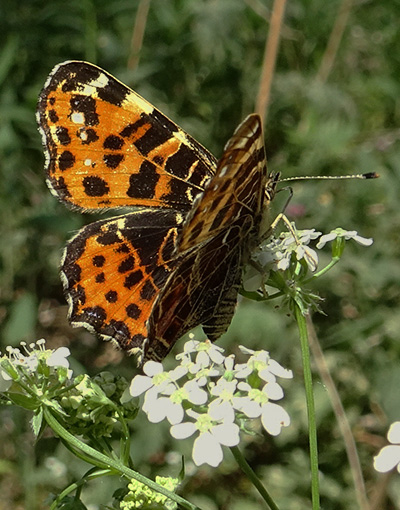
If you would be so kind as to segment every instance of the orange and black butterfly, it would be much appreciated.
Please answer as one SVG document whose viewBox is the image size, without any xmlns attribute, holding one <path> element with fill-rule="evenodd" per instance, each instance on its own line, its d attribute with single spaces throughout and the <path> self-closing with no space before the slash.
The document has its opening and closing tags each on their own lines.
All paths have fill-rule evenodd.
<svg viewBox="0 0 400 510">
<path fill-rule="evenodd" d="M 85 62 L 71 61 L 55 66 L 40 95 L 37 116 L 46 156 L 47 183 L 52 193 L 67 205 L 85 213 L 111 208 L 132 207 L 132 212 L 92 223 L 82 229 L 68 244 L 63 255 L 61 272 L 64 289 L 69 305 L 69 320 L 73 326 L 83 326 L 131 353 L 139 354 L 142 363 L 149 359 L 162 360 L 180 337 L 200 323 L 212 342 L 226 331 L 232 319 L 242 278 L 242 267 L 259 240 L 263 215 L 275 191 L 276 177 L 267 172 L 261 121 L 258 115 L 250 115 L 241 123 L 227 143 L 219 160 L 153 106 L 102 69 Z"/>
</svg>

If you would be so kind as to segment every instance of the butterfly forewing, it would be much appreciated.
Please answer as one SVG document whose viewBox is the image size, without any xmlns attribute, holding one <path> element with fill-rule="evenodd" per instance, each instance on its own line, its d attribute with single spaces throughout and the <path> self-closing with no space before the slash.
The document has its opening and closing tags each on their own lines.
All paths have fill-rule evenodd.
<svg viewBox="0 0 400 510">
<path fill-rule="evenodd" d="M 71 61 L 56 66 L 50 75 L 39 98 L 37 116 L 46 155 L 47 182 L 53 194 L 66 203 L 84 210 L 131 206 L 150 207 L 173 207 L 178 210 L 189 211 L 193 201 L 215 170 L 216 159 L 203 147 L 144 99 L 103 70 L 91 64 L 83 62 Z"/>
<path fill-rule="evenodd" d="M 248 116 L 239 126 L 226 145 L 222 156 L 218 163 L 215 176 L 209 181 L 203 194 L 198 196 L 185 221 L 183 229 L 178 241 L 178 251 L 182 252 L 209 239 L 238 219 L 240 221 L 244 216 L 248 215 L 254 218 L 253 223 L 257 223 L 261 214 L 267 177 L 265 152 L 262 131 L 261 118 L 254 114 Z"/>
<path fill-rule="evenodd" d="M 178 339 L 195 326 L 202 324 L 207 335 L 213 342 L 227 330 L 234 312 L 241 280 L 242 267 L 250 248 L 257 240 L 265 196 L 264 186 L 267 180 L 266 165 L 260 118 L 252 114 L 241 124 L 229 141 L 217 166 L 216 174 L 209 182 L 203 194 L 199 196 L 183 225 L 182 231 L 178 239 L 178 251 L 183 252 L 176 269 L 171 274 L 156 301 L 149 322 L 149 340 L 145 347 L 145 359 L 152 358 L 162 359 Z"/>
</svg>

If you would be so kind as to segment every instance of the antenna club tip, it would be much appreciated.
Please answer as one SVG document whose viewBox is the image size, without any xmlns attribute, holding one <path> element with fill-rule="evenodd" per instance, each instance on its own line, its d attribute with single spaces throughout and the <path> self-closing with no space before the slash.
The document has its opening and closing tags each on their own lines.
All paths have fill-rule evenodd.
<svg viewBox="0 0 400 510">
<path fill-rule="evenodd" d="M 378 173 L 374 172 L 369 172 L 361 175 L 365 179 L 373 179 L 378 178 L 381 176 Z"/>
</svg>

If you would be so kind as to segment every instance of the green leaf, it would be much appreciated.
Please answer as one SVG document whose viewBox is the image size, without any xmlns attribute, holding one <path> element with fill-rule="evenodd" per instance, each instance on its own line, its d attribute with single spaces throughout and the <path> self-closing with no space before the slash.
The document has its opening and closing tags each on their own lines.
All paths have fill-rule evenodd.
<svg viewBox="0 0 400 510">
<path fill-rule="evenodd" d="M 38 412 L 39 413 L 36 413 L 32 419 L 32 425 L 33 431 L 36 437 L 38 437 L 39 433 L 40 433 L 43 421 L 43 410 L 41 407 Z"/>
</svg>

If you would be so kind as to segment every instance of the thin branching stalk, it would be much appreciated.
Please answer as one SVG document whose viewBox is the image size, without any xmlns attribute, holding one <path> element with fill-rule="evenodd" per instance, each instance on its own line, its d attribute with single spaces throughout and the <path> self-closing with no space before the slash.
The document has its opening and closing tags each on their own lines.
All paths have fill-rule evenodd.
<svg viewBox="0 0 400 510">
<path fill-rule="evenodd" d="M 139 4 L 136 16 L 131 39 L 130 51 L 127 65 L 128 69 L 133 70 L 137 68 L 139 62 L 140 54 L 143 43 L 144 36 L 150 4 L 150 0 L 141 0 Z"/>
<path fill-rule="evenodd" d="M 317 73 L 316 78 L 320 81 L 325 83 L 331 71 L 346 27 L 349 17 L 353 0 L 342 0 L 324 53 L 322 58 L 320 67 Z"/>
<path fill-rule="evenodd" d="M 282 24 L 285 10 L 286 0 L 275 0 L 271 14 L 270 27 L 266 43 L 263 64 L 255 110 L 261 117 L 264 123 L 266 122 L 269 104 L 270 100 L 271 86 L 275 68 Z"/>
<path fill-rule="evenodd" d="M 320 345 L 310 316 L 306 317 L 310 348 L 320 376 L 322 381 L 325 386 L 332 404 L 332 407 L 344 442 L 354 484 L 358 505 L 361 510 L 370 510 L 370 506 L 368 500 L 358 454 L 353 435 L 338 392 L 331 376 L 322 350 Z"/>
</svg>

